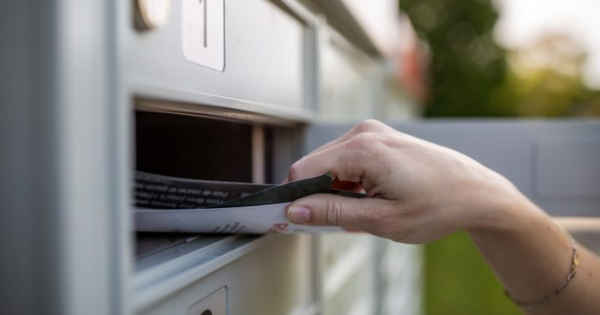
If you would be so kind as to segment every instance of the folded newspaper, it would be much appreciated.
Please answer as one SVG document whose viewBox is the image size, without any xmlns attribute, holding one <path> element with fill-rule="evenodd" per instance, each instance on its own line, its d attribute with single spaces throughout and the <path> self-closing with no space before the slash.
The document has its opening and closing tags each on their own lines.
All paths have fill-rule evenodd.
<svg viewBox="0 0 600 315">
<path fill-rule="evenodd" d="M 136 232 L 191 232 L 214 233 L 245 233 L 258 234 L 272 232 L 287 233 L 340 231 L 340 227 L 326 226 L 312 226 L 298 225 L 290 223 L 285 214 L 287 205 L 299 198 L 317 193 L 328 193 L 360 198 L 366 195 L 332 189 L 333 177 L 329 174 L 279 185 L 270 185 L 230 182 L 197 180 L 165 176 L 137 171 L 135 175 L 135 218 Z"/>
</svg>

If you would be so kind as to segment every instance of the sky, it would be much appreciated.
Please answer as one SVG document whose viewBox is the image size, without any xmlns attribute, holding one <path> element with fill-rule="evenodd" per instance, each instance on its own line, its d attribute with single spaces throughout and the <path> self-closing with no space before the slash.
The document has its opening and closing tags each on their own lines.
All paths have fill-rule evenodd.
<svg viewBox="0 0 600 315">
<path fill-rule="evenodd" d="M 495 0 L 501 12 L 501 17 L 497 26 L 496 33 L 498 41 L 506 47 L 518 47 L 530 43 L 545 32 L 565 32 L 580 41 L 587 50 L 589 57 L 585 74 L 586 84 L 600 89 L 600 0 Z"/>
</svg>

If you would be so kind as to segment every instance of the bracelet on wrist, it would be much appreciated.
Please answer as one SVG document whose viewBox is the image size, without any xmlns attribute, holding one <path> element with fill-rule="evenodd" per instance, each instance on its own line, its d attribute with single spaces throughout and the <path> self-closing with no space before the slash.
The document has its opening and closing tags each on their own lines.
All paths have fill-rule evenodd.
<svg viewBox="0 0 600 315">
<path fill-rule="evenodd" d="M 579 261 L 576 248 L 573 243 L 571 253 L 571 260 L 569 272 L 565 280 L 562 285 L 550 293 L 538 299 L 534 300 L 526 301 L 517 299 L 511 296 L 507 290 L 504 290 L 506 296 L 517 305 L 524 308 L 531 308 L 540 305 L 545 304 L 553 298 L 561 294 L 568 286 L 576 274 L 577 268 Z"/>
</svg>

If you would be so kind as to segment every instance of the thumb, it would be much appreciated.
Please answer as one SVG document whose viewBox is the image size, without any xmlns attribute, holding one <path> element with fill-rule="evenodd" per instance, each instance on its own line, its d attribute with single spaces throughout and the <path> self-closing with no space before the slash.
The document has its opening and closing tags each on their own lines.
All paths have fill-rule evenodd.
<svg viewBox="0 0 600 315">
<path fill-rule="evenodd" d="M 296 200 L 288 206 L 287 213 L 288 218 L 294 223 L 298 224 L 321 225 L 334 225 L 352 229 L 366 230 L 376 224 L 376 218 L 381 217 L 382 211 L 390 207 L 390 201 L 376 198 L 356 198 L 346 197 L 330 194 L 316 194 Z"/>
</svg>

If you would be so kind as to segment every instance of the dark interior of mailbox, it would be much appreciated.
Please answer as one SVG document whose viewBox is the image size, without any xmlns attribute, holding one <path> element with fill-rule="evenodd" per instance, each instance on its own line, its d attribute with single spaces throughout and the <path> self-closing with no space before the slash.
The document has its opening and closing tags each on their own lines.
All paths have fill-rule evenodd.
<svg viewBox="0 0 600 315">
<path fill-rule="evenodd" d="M 151 112 L 135 111 L 135 170 L 162 175 L 195 179 L 246 182 L 253 182 L 253 151 L 257 149 L 253 141 L 253 126 L 251 122 L 228 121 L 221 119 Z M 135 252 L 136 262 L 181 245 L 192 239 L 217 240 L 224 236 L 214 235 L 203 235 L 156 233 L 136 233 Z M 272 176 L 270 159 L 272 155 L 272 128 L 263 128 L 261 134 L 261 148 L 264 158 L 261 177 L 268 183 L 272 182 Z"/>
</svg>

